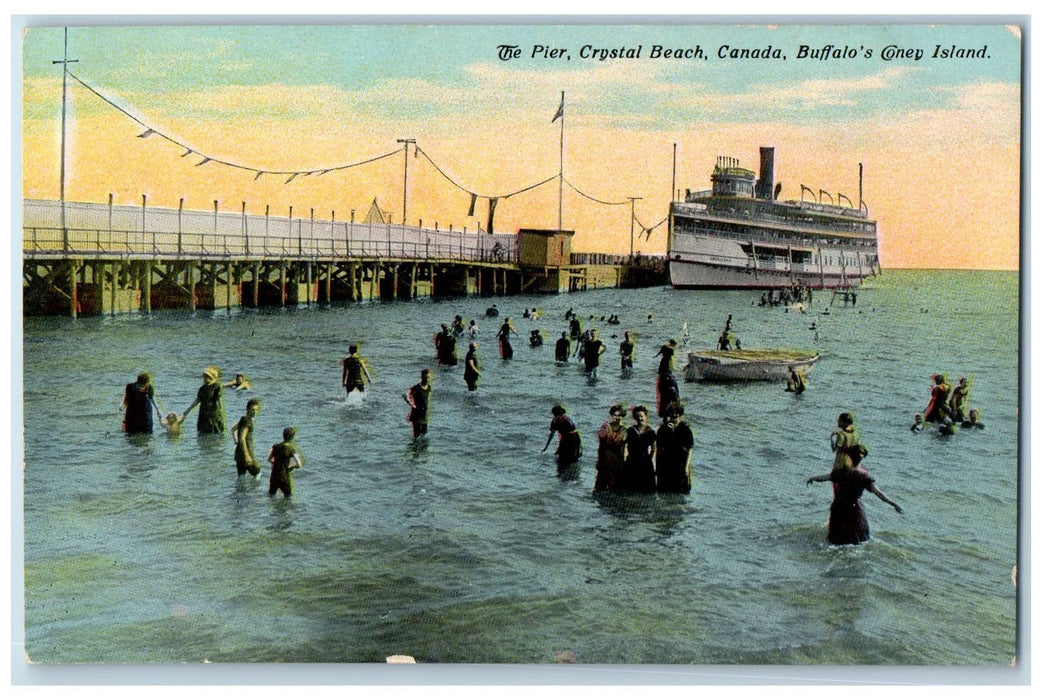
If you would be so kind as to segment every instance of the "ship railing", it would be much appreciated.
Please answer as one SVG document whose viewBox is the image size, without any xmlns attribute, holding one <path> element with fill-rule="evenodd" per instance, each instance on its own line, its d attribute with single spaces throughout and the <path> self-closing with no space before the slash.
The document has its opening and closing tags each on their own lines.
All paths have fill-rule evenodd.
<svg viewBox="0 0 1042 700">
<path fill-rule="evenodd" d="M 803 248 L 814 249 L 821 247 L 837 247 L 844 246 L 873 248 L 877 245 L 873 239 L 861 238 L 827 238 L 823 236 L 816 238 L 797 238 L 793 236 L 774 237 L 743 232 L 736 232 L 715 228 L 694 228 L 679 224 L 674 226 L 674 233 L 711 236 L 717 238 L 724 238 L 741 242 L 751 241 L 755 243 L 773 246 L 786 245 Z"/>
<path fill-rule="evenodd" d="M 779 216 L 770 212 L 767 207 L 762 205 L 763 200 L 748 198 L 741 198 L 741 208 L 730 206 L 721 208 L 720 204 L 708 204 L 691 200 L 713 196 L 713 192 L 709 190 L 689 194 L 684 202 L 676 202 L 676 210 L 682 213 L 696 213 L 707 212 L 713 214 L 746 219 L 753 218 L 760 220 L 791 225 L 801 225 L 800 219 L 789 216 Z M 841 219 L 833 222 L 835 226 L 846 228 L 852 231 L 867 230 L 870 234 L 874 226 L 873 222 L 868 221 L 866 212 L 862 210 L 838 205 L 830 205 L 811 202 L 798 202 L 790 200 L 786 202 L 798 208 L 794 211 L 810 211 L 849 219 L 854 218 L 859 221 L 845 221 Z"/>
<path fill-rule="evenodd" d="M 702 213 L 725 218 L 739 218 L 743 220 L 754 219 L 758 222 L 770 223 L 802 230 L 815 230 L 828 232 L 840 230 L 854 234 L 872 235 L 876 230 L 873 222 L 861 221 L 833 220 L 828 229 L 822 229 L 813 219 L 803 220 L 799 218 L 779 216 L 772 214 L 732 208 L 708 207 Z"/>
</svg>

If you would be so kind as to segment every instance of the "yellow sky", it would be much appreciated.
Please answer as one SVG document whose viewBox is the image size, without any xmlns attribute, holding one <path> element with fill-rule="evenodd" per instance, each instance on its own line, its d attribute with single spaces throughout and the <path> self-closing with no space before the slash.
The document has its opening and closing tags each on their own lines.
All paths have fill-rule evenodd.
<svg viewBox="0 0 1042 700">
<path fill-rule="evenodd" d="M 566 116 L 564 177 L 589 196 L 625 205 L 604 206 L 564 189 L 564 228 L 577 230 L 573 250 L 627 254 L 630 244 L 630 196 L 638 197 L 636 218 L 647 227 L 660 223 L 667 214 L 675 147 L 677 143 L 677 189 L 705 189 L 717 155 L 731 155 L 756 171 L 759 145 L 776 147 L 775 181 L 783 183 L 782 198 L 800 198 L 800 184 L 858 200 L 858 162 L 865 167 L 864 198 L 879 224 L 883 267 L 1018 269 L 1020 237 L 1020 87 L 1006 82 L 968 82 L 930 90 L 937 102 L 918 111 L 866 112 L 865 117 L 827 124 L 772 119 L 771 106 L 810 95 L 820 102 L 842 105 L 848 94 L 882 89 L 908 72 L 890 67 L 865 77 L 806 81 L 767 94 L 695 92 L 688 98 L 711 110 L 714 99 L 755 116 L 741 121 L 694 124 L 666 131 L 648 114 L 648 128 L 635 128 L 594 110 L 568 109 Z M 416 138 L 421 148 L 469 190 L 488 196 L 512 192 L 557 174 L 560 125 L 549 122 L 559 98 L 560 79 L 541 72 L 478 65 L 469 69 L 488 84 L 504 107 L 493 114 L 476 106 L 464 87 L 436 96 L 439 108 L 461 105 L 449 121 L 410 115 L 376 117 L 350 106 L 363 98 L 334 87 L 304 87 L 275 84 L 205 88 L 179 96 L 181 116 L 166 116 L 141 92 L 123 96 L 132 103 L 141 99 L 139 115 L 149 124 L 207 154 L 263 169 L 315 168 L 359 161 L 399 148 L 395 138 Z M 272 214 L 306 216 L 313 206 L 316 218 L 364 216 L 373 198 L 399 222 L 402 214 L 402 155 L 345 171 L 287 179 L 198 162 L 161 137 L 137 138 L 143 128 L 72 82 L 70 89 L 66 196 L 69 200 L 105 202 L 111 192 L 117 204 L 140 204 L 143 193 L 151 206 L 175 207 L 182 196 L 186 208 L 210 211 L 216 198 L 222 211 L 261 213 L 270 205 Z M 451 185 L 422 158 L 409 158 L 408 224 L 475 229 L 486 222 L 487 202 L 479 200 L 474 216 L 467 218 L 470 196 Z M 22 132 L 23 195 L 28 198 L 58 198 L 59 110 L 26 111 Z M 495 232 L 557 225 L 557 182 L 498 202 Z M 567 85 L 570 104 L 590 104 L 603 86 L 641 80 L 638 65 L 597 65 Z M 25 79 L 23 103 L 58 107 L 61 77 Z M 394 89 L 428 94 L 432 86 L 415 80 L 390 81 L 363 99 L 389 100 Z M 659 226 L 635 248 L 650 255 L 665 253 L 665 225 Z"/>
</svg>

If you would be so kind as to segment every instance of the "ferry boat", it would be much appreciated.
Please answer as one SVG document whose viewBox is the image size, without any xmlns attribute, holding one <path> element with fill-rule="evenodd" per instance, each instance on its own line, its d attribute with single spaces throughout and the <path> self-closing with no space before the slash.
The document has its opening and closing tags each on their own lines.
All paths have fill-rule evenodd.
<svg viewBox="0 0 1042 700">
<path fill-rule="evenodd" d="M 760 178 L 751 170 L 741 167 L 737 158 L 719 156 L 711 176 L 712 190 L 685 193 L 684 201 L 671 202 L 668 251 L 671 286 L 678 288 L 743 288 L 768 289 L 801 286 L 813 288 L 849 288 L 880 272 L 876 221 L 869 218 L 868 209 L 861 197 L 863 170 L 859 165 L 858 207 L 840 193 L 840 204 L 802 200 L 807 188 L 801 184 L 801 200 L 779 201 L 780 185 L 774 185 L 774 147 L 760 147 Z M 832 196 L 822 190 L 819 197 Z M 841 205 L 844 198 L 850 206 Z"/>
</svg>

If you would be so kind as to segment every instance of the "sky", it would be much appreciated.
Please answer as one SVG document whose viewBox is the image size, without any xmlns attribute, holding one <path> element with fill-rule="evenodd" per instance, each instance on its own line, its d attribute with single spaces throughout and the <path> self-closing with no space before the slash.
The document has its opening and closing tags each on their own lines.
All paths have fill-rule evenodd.
<svg viewBox="0 0 1042 700">
<path fill-rule="evenodd" d="M 558 227 L 558 180 L 528 189 L 564 171 L 562 227 L 576 232 L 572 250 L 617 253 L 664 254 L 670 192 L 706 189 L 717 156 L 730 156 L 757 171 L 760 146 L 775 147 L 775 181 L 782 183 L 781 199 L 800 199 L 802 186 L 859 202 L 859 164 L 864 165 L 863 200 L 879 223 L 882 265 L 894 268 L 1020 269 L 1022 38 L 1019 28 L 997 24 L 737 24 L 730 22 L 691 24 L 465 24 L 445 18 L 438 24 L 350 25 L 73 26 L 67 31 L 69 63 L 66 196 L 70 200 L 139 205 L 144 194 L 150 206 L 211 210 L 215 199 L 224 211 L 280 214 L 315 211 L 315 218 L 363 218 L 374 198 L 399 223 L 403 213 L 404 156 L 399 139 L 414 139 L 421 152 L 408 151 L 407 223 L 472 230 L 486 226 L 490 198 L 496 198 L 495 232 Z M 59 198 L 62 28 L 31 26 L 22 34 L 22 191 L 25 198 Z M 640 58 L 604 58 L 597 50 L 637 50 Z M 654 46 L 690 51 L 688 57 L 655 57 Z M 933 57 L 939 49 L 954 49 L 955 57 Z M 564 92 L 564 118 L 553 122 Z M 509 58 L 500 46 L 518 47 Z"/>
</svg>

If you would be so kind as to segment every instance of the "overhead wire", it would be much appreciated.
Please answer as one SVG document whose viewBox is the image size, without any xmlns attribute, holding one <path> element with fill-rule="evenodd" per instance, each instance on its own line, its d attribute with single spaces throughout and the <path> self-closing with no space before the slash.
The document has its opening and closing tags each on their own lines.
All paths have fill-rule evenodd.
<svg viewBox="0 0 1042 700">
<path fill-rule="evenodd" d="M 254 181 L 265 175 L 288 176 L 284 184 L 288 184 L 297 178 L 316 174 L 323 175 L 332 172 L 346 170 L 382 160 L 407 151 L 408 143 L 391 151 L 355 162 L 314 169 L 277 169 L 261 168 L 209 155 L 158 129 L 132 113 L 67 69 L 67 74 L 84 88 L 135 123 L 145 129 L 137 138 L 158 137 L 185 150 L 180 157 L 198 156 L 202 159 L 195 166 L 213 163 L 255 174 Z M 449 183 L 470 196 L 473 200 L 478 198 L 492 201 L 512 197 L 537 188 L 559 179 L 578 195 L 601 205 L 612 206 L 627 204 L 629 200 L 611 202 L 593 196 L 581 190 L 561 174 L 556 174 L 535 183 L 505 194 L 497 195 L 480 194 L 461 184 L 446 172 L 426 151 L 413 141 L 415 152 L 421 155 Z M 650 231 L 666 220 L 651 229 L 644 229 L 650 236 Z"/>
<path fill-rule="evenodd" d="M 199 166 L 212 162 L 236 169 L 256 173 L 255 180 L 264 175 L 288 175 L 287 184 L 298 177 L 316 174 L 321 175 L 331 172 L 349 169 L 384 159 L 402 152 L 402 148 L 356 162 L 322 168 L 290 170 L 263 169 L 234 162 L 206 154 L 164 133 L 132 114 L 70 71 L 68 75 L 93 94 L 145 129 L 138 137 L 145 138 L 155 135 L 187 151 L 180 157 L 196 155 L 204 159 L 195 165 Z"/>
</svg>

